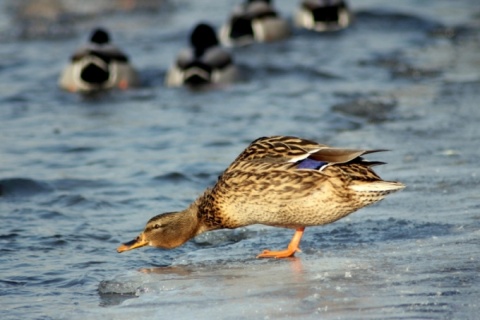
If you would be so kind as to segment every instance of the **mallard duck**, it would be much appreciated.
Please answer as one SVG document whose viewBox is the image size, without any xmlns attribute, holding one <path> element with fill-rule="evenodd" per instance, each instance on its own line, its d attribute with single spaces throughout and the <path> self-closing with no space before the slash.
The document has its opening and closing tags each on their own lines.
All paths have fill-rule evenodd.
<svg viewBox="0 0 480 320">
<path fill-rule="evenodd" d="M 220 39 L 223 44 L 231 46 L 241 46 L 251 44 L 255 42 L 269 42 L 281 40 L 288 37 L 291 33 L 290 26 L 287 20 L 282 18 L 277 12 L 269 0 L 246 0 L 244 3 L 234 8 L 229 19 L 220 29 Z"/>
<path fill-rule="evenodd" d="M 60 76 L 59 82 L 59 86 L 64 89 L 73 92 L 91 92 L 95 91 L 116 88 L 125 89 L 138 85 L 138 77 L 136 72 L 130 63 L 128 57 L 118 48 L 111 43 L 109 34 L 106 30 L 100 28 L 93 30 L 88 44 L 78 49 L 72 56 L 69 64 L 65 67 Z"/>
<path fill-rule="evenodd" d="M 294 19 L 295 25 L 299 27 L 320 32 L 341 30 L 349 26 L 352 20 L 352 15 L 348 6 L 344 0 L 305 0 L 301 2 L 300 6 L 295 14 Z"/>
<path fill-rule="evenodd" d="M 209 188 L 187 208 L 183 211 L 166 213 L 155 216 L 148 221 L 144 230 L 137 238 L 118 247 L 117 251 L 121 252 L 149 245 L 167 249 L 179 246 L 195 236 L 208 231 L 225 228 L 231 229 L 256 224 L 296 229 L 295 233 L 287 249 L 278 251 L 265 250 L 256 257 L 263 258 L 284 258 L 293 256 L 299 249 L 299 244 L 306 227 L 328 224 L 338 220 L 363 207 L 379 201 L 389 194 L 405 187 L 401 182 L 384 181 L 372 170 L 372 166 L 384 163 L 364 160 L 363 155 L 385 150 L 370 150 L 335 148 L 300 138 L 287 136 L 273 136 L 260 138 L 252 142 L 219 177 L 213 188 Z"/>
<path fill-rule="evenodd" d="M 166 85 L 172 87 L 184 85 L 195 86 L 209 84 L 225 84 L 233 82 L 238 78 L 238 71 L 229 52 L 219 46 L 219 41 L 213 28 L 209 25 L 204 23 L 199 23 L 194 29 L 191 34 L 190 39 L 191 48 L 187 48 L 180 52 L 173 66 L 168 70 L 165 81 Z"/>
</svg>

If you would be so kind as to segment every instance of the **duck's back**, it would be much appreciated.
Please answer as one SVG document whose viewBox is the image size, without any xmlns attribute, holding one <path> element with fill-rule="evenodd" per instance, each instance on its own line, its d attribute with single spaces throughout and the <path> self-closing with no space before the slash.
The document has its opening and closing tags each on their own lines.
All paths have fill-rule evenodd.
<svg viewBox="0 0 480 320">
<path fill-rule="evenodd" d="M 211 216 L 215 216 L 218 224 L 225 228 L 234 228 L 245 225 L 256 224 L 290 227 L 296 227 L 327 224 L 335 221 L 365 206 L 381 200 L 388 194 L 404 187 L 401 183 L 384 181 L 372 170 L 372 166 L 381 163 L 365 161 L 360 155 L 380 150 L 358 150 L 333 148 L 307 140 L 290 137 L 271 137 L 256 140 L 245 150 L 219 178 L 213 189 L 209 190 L 204 206 Z"/>
</svg>

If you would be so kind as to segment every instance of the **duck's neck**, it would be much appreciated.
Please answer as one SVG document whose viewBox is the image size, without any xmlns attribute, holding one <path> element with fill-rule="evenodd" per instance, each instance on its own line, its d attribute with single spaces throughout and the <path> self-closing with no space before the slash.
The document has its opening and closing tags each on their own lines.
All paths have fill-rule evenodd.
<svg viewBox="0 0 480 320">
<path fill-rule="evenodd" d="M 183 244 L 194 237 L 199 234 L 200 224 L 194 209 L 191 206 L 186 209 L 182 211 L 168 213 L 158 216 L 161 217 L 169 214 L 170 220 L 166 226 L 169 226 L 164 229 L 162 239 L 161 245 L 150 244 L 153 246 L 156 246 L 169 249 L 177 247 Z"/>
<path fill-rule="evenodd" d="M 204 228 L 202 221 L 199 217 L 198 212 L 199 212 L 198 199 L 196 201 L 190 204 L 188 208 L 178 213 L 181 217 L 181 223 L 183 224 L 185 232 L 188 233 L 189 237 L 192 238 L 204 232 L 209 231 Z"/>
<path fill-rule="evenodd" d="M 207 189 L 204 193 L 193 202 L 188 208 L 183 211 L 186 216 L 190 217 L 189 219 L 196 221 L 195 236 L 208 231 L 224 228 L 224 226 L 220 223 L 221 219 L 213 204 L 214 199 L 211 195 L 211 189 Z"/>
</svg>

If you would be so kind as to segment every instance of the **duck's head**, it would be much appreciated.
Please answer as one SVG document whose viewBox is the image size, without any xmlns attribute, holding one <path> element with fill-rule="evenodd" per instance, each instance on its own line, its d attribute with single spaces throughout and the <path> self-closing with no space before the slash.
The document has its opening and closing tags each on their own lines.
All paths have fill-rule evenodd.
<svg viewBox="0 0 480 320">
<path fill-rule="evenodd" d="M 255 3 L 255 2 L 259 3 L 262 2 L 264 3 L 271 4 L 271 0 L 249 0 L 245 1 L 246 4 Z"/>
<path fill-rule="evenodd" d="M 120 245 L 117 249 L 118 253 L 146 246 L 152 246 L 167 249 L 171 249 L 179 246 L 195 236 L 197 234 L 198 226 L 198 220 L 192 215 L 185 211 L 179 212 L 171 212 L 158 215 L 150 219 L 147 223 L 143 232 L 133 240 Z"/>
<path fill-rule="evenodd" d="M 99 28 L 97 28 L 93 30 L 91 35 L 90 40 L 92 43 L 101 44 L 105 44 L 110 42 L 110 37 L 108 33 L 105 29 Z"/>
<path fill-rule="evenodd" d="M 192 46 L 195 50 L 195 55 L 198 57 L 202 55 L 206 50 L 210 48 L 218 45 L 219 43 L 218 39 L 214 30 L 210 25 L 203 23 L 199 23 L 194 29 L 191 34 L 190 41 Z"/>
</svg>

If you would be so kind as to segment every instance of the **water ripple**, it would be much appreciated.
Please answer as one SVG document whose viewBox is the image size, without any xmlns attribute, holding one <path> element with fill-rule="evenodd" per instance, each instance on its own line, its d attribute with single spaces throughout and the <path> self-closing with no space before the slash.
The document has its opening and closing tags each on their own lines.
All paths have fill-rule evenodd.
<svg viewBox="0 0 480 320">
<path fill-rule="evenodd" d="M 0 196 L 18 196 L 23 197 L 32 196 L 38 194 L 45 193 L 53 191 L 53 187 L 48 183 L 27 178 L 11 178 L 7 179 L 0 179 Z"/>
</svg>

